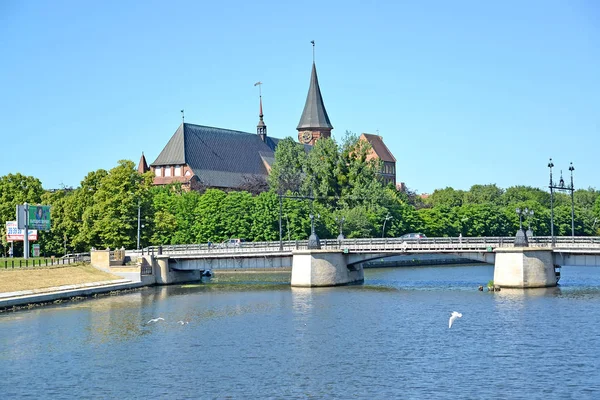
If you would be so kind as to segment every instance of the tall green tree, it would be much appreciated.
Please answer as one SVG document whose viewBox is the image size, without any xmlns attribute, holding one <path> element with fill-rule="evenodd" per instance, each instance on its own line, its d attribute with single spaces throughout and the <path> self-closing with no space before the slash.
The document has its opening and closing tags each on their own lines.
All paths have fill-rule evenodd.
<svg viewBox="0 0 600 400">
<path fill-rule="evenodd" d="M 152 176 L 148 174 L 140 175 L 137 171 L 133 162 L 128 160 L 120 160 L 117 166 L 109 171 L 107 175 L 102 178 L 98 185 L 97 191 L 93 195 L 93 206 L 84 213 L 84 228 L 89 228 L 90 238 L 94 240 L 92 246 L 116 248 L 122 247 L 129 248 L 135 248 L 137 239 L 137 221 L 138 207 L 149 208 L 147 193 L 152 183 Z"/>
<path fill-rule="evenodd" d="M 304 146 L 296 142 L 291 137 L 287 137 L 279 142 L 275 154 L 275 160 L 268 179 L 270 189 L 280 194 L 288 192 L 296 193 L 300 192 L 302 185 L 305 173 L 306 154 Z"/>
<path fill-rule="evenodd" d="M 465 195 L 465 192 L 461 190 L 456 190 L 451 187 L 447 187 L 443 189 L 437 189 L 431 194 L 426 198 L 425 203 L 433 207 L 458 207 L 462 206 Z"/>
<path fill-rule="evenodd" d="M 464 204 L 486 204 L 501 205 L 502 201 L 503 189 L 497 187 L 496 184 L 490 184 L 484 185 L 476 184 L 471 187 L 469 191 L 465 193 Z"/>
</svg>

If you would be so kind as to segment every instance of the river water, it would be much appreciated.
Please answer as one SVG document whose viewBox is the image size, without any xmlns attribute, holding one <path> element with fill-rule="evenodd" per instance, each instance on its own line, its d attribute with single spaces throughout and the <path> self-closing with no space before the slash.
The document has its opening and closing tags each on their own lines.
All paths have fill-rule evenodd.
<svg viewBox="0 0 600 400">
<path fill-rule="evenodd" d="M 493 293 L 476 290 L 493 278 L 493 267 L 469 265 L 365 270 L 365 285 L 315 289 L 290 288 L 290 273 L 218 274 L 207 284 L 149 288 L 133 293 L 0 314 L 0 395 L 1 399 L 34 398 L 178 398 L 337 398 L 470 399 L 493 398 L 520 399 L 600 399 L 600 267 L 564 267 L 560 288 L 537 290 L 504 290 Z M 448 319 L 453 310 L 463 314 L 449 330 Z M 155 323 L 146 323 L 157 317 L 165 318 Z"/>
</svg>

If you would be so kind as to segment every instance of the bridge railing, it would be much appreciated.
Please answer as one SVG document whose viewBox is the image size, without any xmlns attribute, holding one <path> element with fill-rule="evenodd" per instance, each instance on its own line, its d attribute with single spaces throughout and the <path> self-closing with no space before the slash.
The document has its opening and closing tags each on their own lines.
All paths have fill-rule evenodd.
<svg viewBox="0 0 600 400">
<path fill-rule="evenodd" d="M 345 239 L 340 241 L 336 239 L 320 239 L 321 249 L 346 249 L 350 251 L 370 252 L 389 251 L 409 252 L 414 251 L 447 251 L 490 251 L 498 247 L 514 247 L 514 237 L 440 237 L 436 238 L 409 239 L 395 238 L 373 238 Z M 283 241 L 243 242 L 235 245 L 227 244 L 217 244 L 209 245 L 208 243 L 196 244 L 154 246 L 143 249 L 144 254 L 167 254 L 171 255 L 206 254 L 269 253 L 290 253 L 295 250 L 303 250 L 308 249 L 308 240 L 298 240 L 296 241 Z M 600 237 L 554 237 L 554 247 L 552 237 L 534 237 L 529 239 L 530 247 L 540 247 L 573 249 L 596 248 L 600 249 Z M 128 252 L 137 254 L 139 252 Z"/>
</svg>

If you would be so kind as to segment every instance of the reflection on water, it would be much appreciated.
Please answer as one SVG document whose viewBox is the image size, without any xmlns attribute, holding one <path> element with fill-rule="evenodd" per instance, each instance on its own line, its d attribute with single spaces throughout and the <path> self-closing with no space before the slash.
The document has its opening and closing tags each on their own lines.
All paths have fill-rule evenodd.
<svg viewBox="0 0 600 400">
<path fill-rule="evenodd" d="M 209 283 L 150 288 L 129 294 L 0 315 L 0 367 L 4 373 L 0 385 L 3 398 L 139 398 L 150 397 L 173 398 L 451 398 L 600 398 L 600 339 L 596 332 L 600 319 L 600 269 L 564 269 L 560 288 L 479 292 L 476 288 L 493 278 L 492 267 L 467 265 L 424 268 L 392 268 L 365 271 L 365 285 L 329 288 L 290 288 L 290 273 L 217 274 Z M 463 312 L 463 317 L 448 330 L 448 319 L 451 311 Z M 36 385 L 24 379 L 35 371 Z M 165 320 L 149 323 L 151 319 L 160 317 Z"/>
</svg>

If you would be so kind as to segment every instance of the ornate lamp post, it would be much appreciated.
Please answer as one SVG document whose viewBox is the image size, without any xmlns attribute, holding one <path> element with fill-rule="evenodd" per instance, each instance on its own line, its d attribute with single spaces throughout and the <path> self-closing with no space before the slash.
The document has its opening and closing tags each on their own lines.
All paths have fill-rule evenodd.
<svg viewBox="0 0 600 400">
<path fill-rule="evenodd" d="M 516 247 L 527 247 L 529 246 L 528 242 L 527 237 L 524 230 L 523 231 L 522 220 L 524 215 L 528 215 L 529 210 L 526 208 L 523 210 L 519 209 L 521 208 L 516 208 L 516 212 L 519 217 L 519 222 L 520 226 L 518 231 L 516 234 L 514 245 Z"/>
<path fill-rule="evenodd" d="M 573 173 L 574 169 L 573 164 L 571 161 L 570 163 L 569 169 L 570 173 L 570 189 L 569 189 L 571 193 L 571 206 L 572 204 L 571 211 L 571 219 L 572 219 L 571 223 L 572 233 L 572 237 L 574 237 L 574 192 Z"/>
<path fill-rule="evenodd" d="M 528 230 L 526 231 L 526 235 L 528 239 L 532 238 L 534 235 L 534 234 L 531 228 L 531 220 L 534 214 L 534 212 L 533 210 L 529 210 L 528 215 L 526 215 L 528 224 Z M 525 209 L 525 210 L 527 214 L 527 209 Z"/>
<path fill-rule="evenodd" d="M 343 234 L 343 224 L 345 221 L 345 217 L 341 217 L 339 220 L 338 217 L 335 217 L 336 224 L 337 223 L 339 223 L 339 234 L 337 238 L 338 241 L 344 240 L 345 238 Z"/>
<path fill-rule="evenodd" d="M 382 230 L 382 238 L 386 237 L 385 236 L 385 226 L 387 221 L 393 218 L 389 213 L 388 213 L 384 220 Z"/>
<path fill-rule="evenodd" d="M 308 243 L 308 249 L 320 249 L 320 241 L 315 231 L 314 222 L 315 217 L 312 213 L 309 215 L 311 222 L 311 235 L 309 236 Z"/>
<path fill-rule="evenodd" d="M 571 211 L 572 222 L 571 220 L 572 233 L 573 238 L 574 236 L 574 193 L 573 174 L 574 168 L 572 162 L 570 163 L 569 170 L 571 173 L 571 181 L 570 186 L 566 186 L 561 172 L 561 176 L 558 185 L 553 181 L 552 176 L 552 169 L 554 165 L 551 157 L 548 164 L 550 171 L 550 183 L 549 185 L 551 197 L 551 229 L 552 245 L 554 246 L 555 243 L 554 228 L 553 197 L 553 190 L 567 191 L 571 191 L 571 202 L 572 204 Z"/>
</svg>

